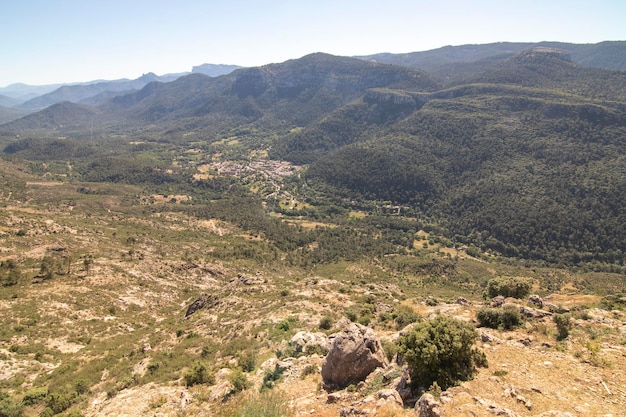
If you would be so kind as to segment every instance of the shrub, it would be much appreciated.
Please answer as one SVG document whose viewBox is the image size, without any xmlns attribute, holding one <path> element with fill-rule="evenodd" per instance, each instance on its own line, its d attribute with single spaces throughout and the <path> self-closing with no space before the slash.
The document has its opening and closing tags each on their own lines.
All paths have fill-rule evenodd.
<svg viewBox="0 0 626 417">
<path fill-rule="evenodd" d="M 251 386 L 251 383 L 243 372 L 239 369 L 235 369 L 228 377 L 229 382 L 233 385 L 234 393 L 238 392 L 243 391 L 247 389 Z"/>
<path fill-rule="evenodd" d="M 277 325 L 278 330 L 285 332 L 290 330 L 291 329 L 291 325 L 289 321 L 288 320 L 284 320 Z"/>
<path fill-rule="evenodd" d="M 492 298 L 500 295 L 506 297 L 511 297 L 519 299 L 525 298 L 530 294 L 531 284 L 528 280 L 519 278 L 509 277 L 497 277 L 488 281 L 487 288 L 487 295 Z"/>
<path fill-rule="evenodd" d="M 510 330 L 521 325 L 523 320 L 518 308 L 514 306 L 506 306 L 502 309 L 496 308 L 481 308 L 477 313 L 477 319 L 481 327 L 486 327 L 498 329 Z"/>
<path fill-rule="evenodd" d="M 479 310 L 476 315 L 480 327 L 486 327 L 495 329 L 499 328 L 500 324 L 500 310 L 496 308 L 486 308 L 486 307 Z"/>
<path fill-rule="evenodd" d="M 411 374 L 412 386 L 417 387 L 430 387 L 435 381 L 443 391 L 459 382 L 471 379 L 475 374 L 477 366 L 486 366 L 486 356 L 472 346 L 476 337 L 476 330 L 469 324 L 447 316 L 438 316 L 431 320 L 421 322 L 399 339 L 399 352 L 407 363 Z"/>
<path fill-rule="evenodd" d="M 562 340 L 568 337 L 571 330 L 573 326 L 571 320 L 571 316 L 568 314 L 553 314 L 553 320 L 556 326 L 557 330 L 557 340 Z"/>
<path fill-rule="evenodd" d="M 386 357 L 389 362 L 392 362 L 394 358 L 398 352 L 398 345 L 388 340 L 384 339 L 382 340 L 381 341 L 381 345 L 385 354 Z"/>
<path fill-rule="evenodd" d="M 45 401 L 48 394 L 48 387 L 39 387 L 37 388 L 33 388 L 27 391 L 22 399 L 22 403 L 27 406 L 30 406 L 42 403 Z"/>
<path fill-rule="evenodd" d="M 196 363 L 192 368 L 185 373 L 184 378 L 185 385 L 188 387 L 195 385 L 204 384 L 214 384 L 215 380 L 214 378 L 214 374 L 208 370 L 205 364 L 201 363 Z"/>
<path fill-rule="evenodd" d="M 53 414 L 58 414 L 66 410 L 73 404 L 75 397 L 74 393 L 64 392 L 59 392 L 57 393 L 49 393 L 47 397 L 47 408 L 51 409 L 55 413 Z"/>
<path fill-rule="evenodd" d="M 286 369 L 281 367 L 276 363 L 273 371 L 268 369 L 265 372 L 261 388 L 261 392 L 267 389 L 272 389 L 276 383 L 280 380 L 285 370 Z"/>
<path fill-rule="evenodd" d="M 0 392 L 0 416 L 5 417 L 21 417 L 23 412 L 23 405 L 20 403 L 14 400 L 7 394 L 3 392 Z"/>
<path fill-rule="evenodd" d="M 398 305 L 393 310 L 392 317 L 396 323 L 397 328 L 401 329 L 412 323 L 413 323 L 419 320 L 419 317 L 414 311 L 411 307 L 404 305 Z"/>
<path fill-rule="evenodd" d="M 289 404 L 289 402 L 285 395 L 280 392 L 275 390 L 259 393 L 253 393 L 234 400 L 220 409 L 218 416 L 223 417 L 289 417 L 295 415 Z"/>
<path fill-rule="evenodd" d="M 331 329 L 333 325 L 333 321 L 331 317 L 329 316 L 325 316 L 320 319 L 319 328 L 319 329 L 324 330 L 329 330 Z"/>
<path fill-rule="evenodd" d="M 8 260 L 0 263 L 0 284 L 5 287 L 12 286 L 17 284 L 21 277 L 21 273 L 18 268 L 17 263 L 13 260 Z"/>
<path fill-rule="evenodd" d="M 257 352 L 250 350 L 248 350 L 241 353 L 238 357 L 238 364 L 244 372 L 250 372 L 254 370 L 256 366 L 257 358 Z"/>
</svg>

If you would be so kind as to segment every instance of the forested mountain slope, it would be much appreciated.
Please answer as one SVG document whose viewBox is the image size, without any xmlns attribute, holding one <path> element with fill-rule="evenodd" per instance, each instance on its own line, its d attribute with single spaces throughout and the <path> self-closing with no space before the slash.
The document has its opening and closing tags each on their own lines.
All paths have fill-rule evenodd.
<svg viewBox="0 0 626 417">
<path fill-rule="evenodd" d="M 458 87 L 428 95 L 425 104 L 383 131 L 360 138 L 369 139 L 345 147 L 316 159 L 306 176 L 314 184 L 321 180 L 348 198 L 386 200 L 419 208 L 419 214 L 435 219 L 462 242 L 471 243 L 508 255 L 574 264 L 584 260 L 620 261 L 626 248 L 626 212 L 621 202 L 626 200 L 626 115 L 624 102 L 598 100 L 593 97 L 611 96 L 615 100 L 622 95 L 624 73 L 603 71 L 600 77 L 550 54 L 536 53 L 519 57 L 514 61 L 494 71 L 499 77 L 486 73 L 485 79 L 503 84 L 478 84 Z M 302 150 L 322 152 L 328 148 L 318 136 L 325 129 L 322 123 L 307 136 L 318 139 L 289 144 L 292 150 L 281 155 L 299 161 Z M 348 126 L 356 125 L 363 116 L 356 111 L 344 118 Z M 532 88 L 513 86 L 515 79 L 531 80 Z M 583 86 L 577 96 L 568 90 L 576 86 Z M 328 135 L 327 143 L 335 143 L 333 135 Z M 537 89 L 546 84 L 551 89 Z"/>
<path fill-rule="evenodd" d="M 452 240 L 510 256 L 571 264 L 594 262 L 621 263 L 626 251 L 626 216 L 622 202 L 626 200 L 626 72 L 587 68 L 575 64 L 566 53 L 548 48 L 533 48 L 507 59 L 493 62 L 482 72 L 451 83 L 413 69 L 321 54 L 256 68 L 245 68 L 215 79 L 196 73 L 169 83 L 154 82 L 133 93 L 117 96 L 98 108 L 62 103 L 0 127 L 9 146 L 4 151 L 18 157 L 44 161 L 50 154 L 80 158 L 87 179 L 130 181 L 135 172 L 146 182 L 157 174 L 158 182 L 167 181 L 165 160 L 157 143 L 169 143 L 170 148 L 196 142 L 203 149 L 249 161 L 252 155 L 267 154 L 271 158 L 309 166 L 292 181 L 305 184 L 297 190 L 313 204 L 320 198 L 348 208 L 399 204 L 405 212 L 440 228 Z M 128 152 L 146 152 L 146 158 L 129 157 Z M 64 134 L 67 139 L 47 140 Z M 15 134 L 21 134 L 22 140 L 14 142 Z M 106 159 L 97 156 L 106 151 Z"/>
</svg>

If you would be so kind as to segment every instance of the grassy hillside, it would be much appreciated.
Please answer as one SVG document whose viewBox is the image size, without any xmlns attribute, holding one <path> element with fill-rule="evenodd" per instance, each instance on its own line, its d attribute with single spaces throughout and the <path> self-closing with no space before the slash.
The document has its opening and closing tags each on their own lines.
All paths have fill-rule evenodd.
<svg viewBox="0 0 626 417">
<path fill-rule="evenodd" d="M 341 391 L 339 401 L 328 403 L 319 372 L 325 351 L 318 347 L 300 353 L 289 341 L 298 331 L 333 334 L 351 320 L 368 325 L 384 340 L 388 355 L 393 355 L 393 336 L 406 324 L 438 313 L 475 321 L 488 281 L 500 277 L 517 277 L 532 283 L 532 290 L 562 309 L 572 309 L 576 324 L 565 341 L 557 341 L 557 329 L 550 319 L 528 319 L 522 327 L 513 330 L 481 329 L 491 342 L 478 345 L 489 361 L 489 368 L 482 368 L 473 380 L 453 390 L 454 399 L 444 406 L 452 416 L 467 406 L 463 398 L 473 393 L 524 415 L 533 415 L 514 398 L 503 397 L 503 384 L 525 387 L 540 383 L 542 393 L 521 391 L 533 404 L 532 411 L 584 409 L 588 415 L 620 411 L 610 395 L 595 393 L 595 403 L 585 394 L 599 379 L 613 395 L 622 395 L 623 313 L 619 293 L 626 291 L 622 274 L 573 272 L 559 269 L 503 264 L 491 257 L 454 247 L 453 243 L 412 218 L 347 211 L 335 206 L 310 205 L 293 199 L 292 193 L 271 194 L 261 188 L 271 180 L 284 191 L 296 185 L 275 178 L 276 168 L 219 175 L 215 152 L 186 149 L 159 149 L 160 162 L 147 156 L 156 149 L 134 149 L 127 161 L 141 159 L 148 169 L 102 181 L 98 173 L 121 171 L 51 162 L 0 161 L 0 196 L 1 272 L 0 410 L 7 415 L 117 415 L 130 414 L 187 415 L 237 415 L 268 403 L 280 408 L 276 415 L 332 415 L 393 384 L 377 373 L 360 386 Z M 414 412 L 395 403 L 377 407 L 377 414 L 410 415 Z M 524 376 L 530 363 L 552 363 L 550 372 L 536 371 L 532 381 Z M 188 307 L 205 294 L 206 306 L 188 316 Z M 475 305 L 454 304 L 459 295 Z M 487 410 L 478 402 L 471 409 L 478 414 Z M 400 376 L 400 367 L 385 371 Z M 532 340 L 527 348 L 516 340 Z M 207 170 L 205 161 L 213 160 L 215 165 Z M 99 182 L 83 181 L 90 174 Z M 568 384 L 553 385 L 555 377 Z"/>
</svg>

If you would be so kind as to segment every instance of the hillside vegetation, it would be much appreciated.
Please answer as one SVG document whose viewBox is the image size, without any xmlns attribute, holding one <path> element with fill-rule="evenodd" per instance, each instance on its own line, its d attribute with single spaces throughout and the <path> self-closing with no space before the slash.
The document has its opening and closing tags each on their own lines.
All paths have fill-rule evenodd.
<svg viewBox="0 0 626 417">
<path fill-rule="evenodd" d="M 264 67 L 240 69 L 215 79 L 196 73 L 168 83 L 155 82 L 129 94 L 118 95 L 97 106 L 64 102 L 0 126 L 2 150 L 0 161 L 0 416 L 198 415 L 203 416 L 279 415 L 424 415 L 420 408 L 435 408 L 443 415 L 620 415 L 626 403 L 624 356 L 626 352 L 626 238 L 626 112 L 624 72 L 580 67 L 558 50 L 532 49 L 453 80 L 410 68 L 318 54 Z M 343 385 L 327 380 L 323 363 L 347 329 L 369 335 L 366 351 L 378 354 L 376 369 Z"/>
</svg>

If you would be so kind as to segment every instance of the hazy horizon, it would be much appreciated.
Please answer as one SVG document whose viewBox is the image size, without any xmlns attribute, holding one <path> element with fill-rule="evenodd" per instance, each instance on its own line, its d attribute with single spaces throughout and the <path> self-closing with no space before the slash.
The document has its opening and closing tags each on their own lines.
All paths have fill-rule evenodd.
<svg viewBox="0 0 626 417">
<path fill-rule="evenodd" d="M 426 51 L 450 45 L 483 44 L 498 42 L 533 42 L 552 41 L 586 44 L 626 39 L 626 28 L 623 24 L 626 8 L 622 1 L 607 0 L 594 2 L 592 7 L 583 1 L 521 2 L 485 0 L 470 3 L 459 0 L 446 0 L 437 3 L 405 0 L 382 3 L 374 0 L 333 2 L 325 0 L 309 4 L 283 0 L 260 4 L 251 0 L 236 0 L 228 3 L 189 1 L 172 6 L 170 2 L 137 0 L 131 2 L 116 0 L 94 4 L 73 0 L 50 2 L 39 0 L 26 0 L 4 5 L 0 33 L 5 41 L 0 48 L 4 63 L 0 69 L 0 87 L 18 83 L 39 85 L 137 78 L 152 71 L 158 75 L 191 71 L 192 67 L 204 63 L 247 66 L 256 66 L 293 59 L 316 52 L 347 56 Z"/>
</svg>

